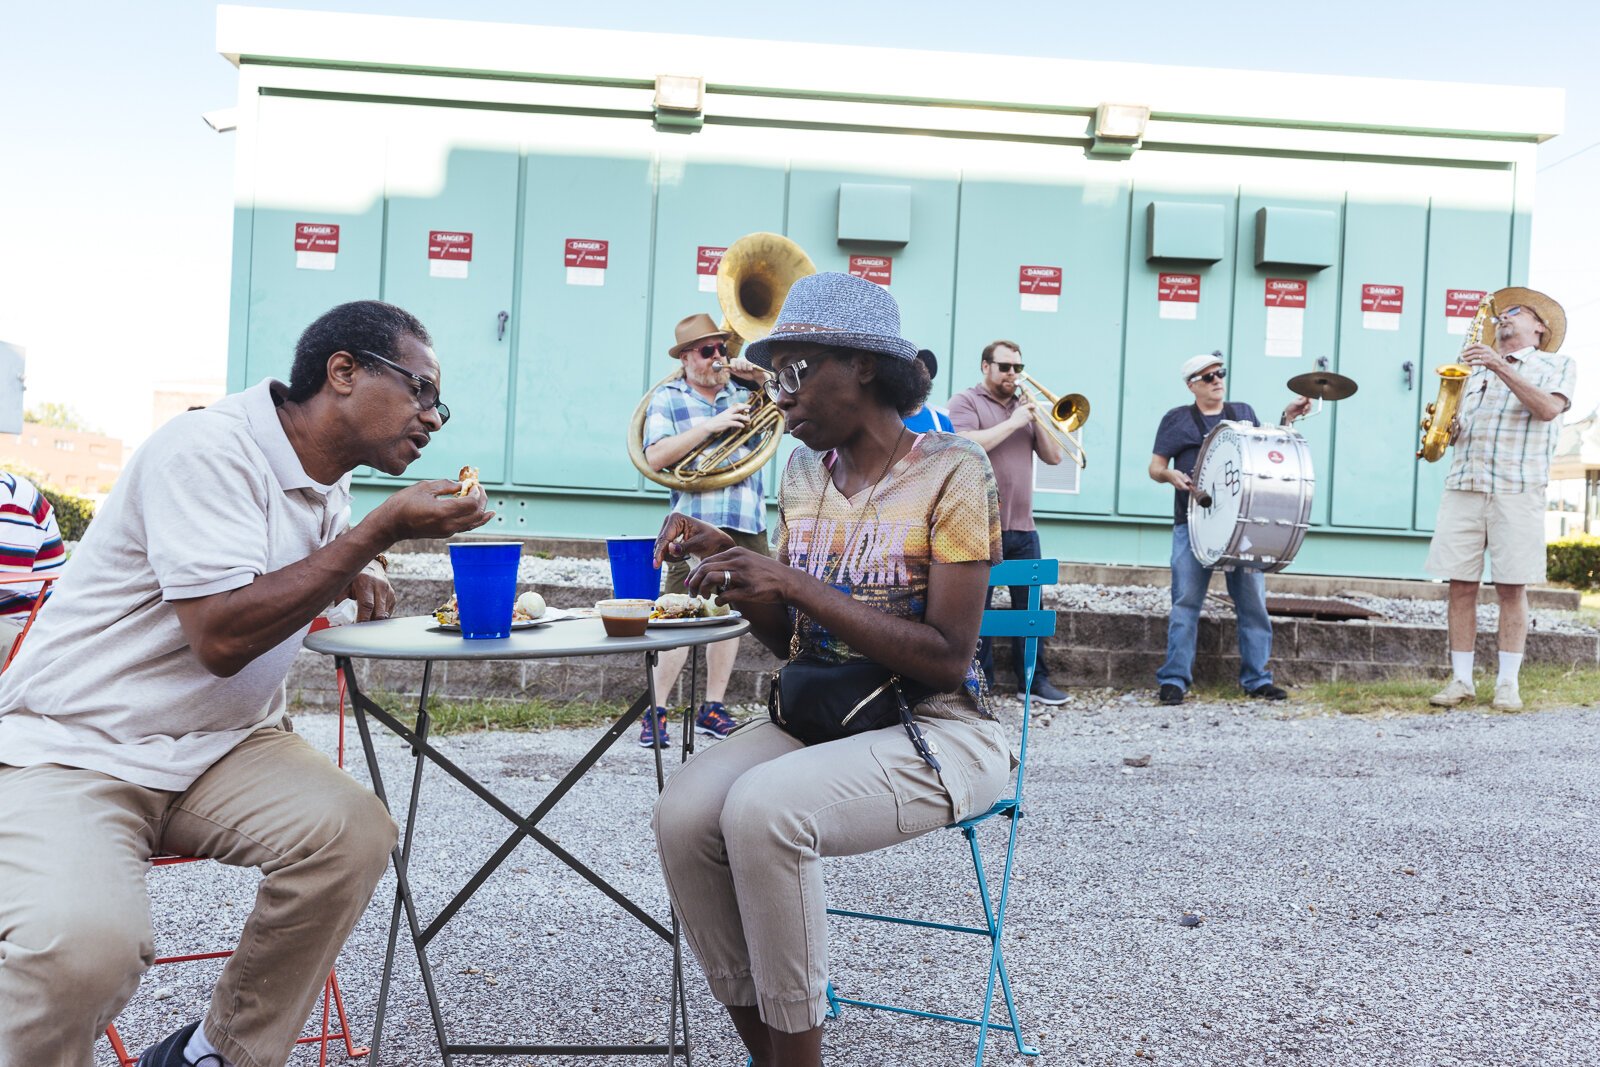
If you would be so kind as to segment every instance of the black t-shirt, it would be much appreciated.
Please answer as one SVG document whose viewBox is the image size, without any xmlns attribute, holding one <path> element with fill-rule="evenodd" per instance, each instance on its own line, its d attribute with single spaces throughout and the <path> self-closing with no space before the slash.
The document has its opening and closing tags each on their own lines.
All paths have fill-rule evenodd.
<svg viewBox="0 0 1600 1067">
<path fill-rule="evenodd" d="M 1222 420 L 1243 421 L 1259 426 L 1259 419 L 1249 404 L 1228 401 L 1222 412 L 1212 415 L 1202 415 L 1194 404 L 1172 408 L 1164 415 L 1158 428 L 1152 453 L 1170 458 L 1172 468 L 1193 476 L 1198 453 L 1205 436 Z M 1187 524 L 1188 491 L 1177 490 L 1175 494 L 1174 524 Z M 1197 414 L 1204 425 L 1204 432 L 1195 420 Z"/>
</svg>

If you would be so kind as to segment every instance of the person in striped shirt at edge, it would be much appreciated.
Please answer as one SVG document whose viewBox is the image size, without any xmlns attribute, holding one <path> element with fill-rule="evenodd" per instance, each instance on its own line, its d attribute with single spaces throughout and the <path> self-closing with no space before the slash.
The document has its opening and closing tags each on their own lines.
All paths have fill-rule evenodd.
<svg viewBox="0 0 1600 1067">
<path fill-rule="evenodd" d="M 1451 462 L 1426 563 L 1427 572 L 1450 581 L 1448 626 L 1452 679 L 1429 703 L 1450 708 L 1476 700 L 1472 679 L 1478 593 L 1486 552 L 1499 601 L 1498 670 L 1492 707 L 1500 711 L 1521 710 L 1518 679 L 1528 627 L 1526 585 L 1546 580 L 1544 514 L 1549 469 L 1564 413 L 1570 408 L 1575 382 L 1574 360 L 1558 353 L 1567 326 L 1563 307 L 1542 292 L 1510 286 L 1493 293 L 1496 317 L 1494 345 L 1467 345 L 1458 360 L 1474 368 L 1463 390 L 1452 438 Z"/>
<path fill-rule="evenodd" d="M 4 664 L 19 636 L 40 593 L 40 583 L 29 582 L 12 585 L 3 584 L 3 576 L 11 574 L 49 575 L 58 572 L 66 557 L 65 549 L 50 502 L 26 478 L 0 470 L 0 665 Z"/>
</svg>

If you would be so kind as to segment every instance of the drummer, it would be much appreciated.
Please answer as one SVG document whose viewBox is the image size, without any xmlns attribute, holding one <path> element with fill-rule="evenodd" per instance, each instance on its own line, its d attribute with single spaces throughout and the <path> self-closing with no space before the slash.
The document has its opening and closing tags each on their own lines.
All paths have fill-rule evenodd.
<svg viewBox="0 0 1600 1067">
<path fill-rule="evenodd" d="M 1171 607 L 1166 660 L 1157 672 L 1160 702 L 1169 706 L 1181 703 L 1192 681 L 1199 618 L 1213 568 L 1201 564 L 1191 552 L 1188 527 L 1188 503 L 1196 459 L 1205 436 L 1223 419 L 1261 425 L 1250 404 L 1226 401 L 1226 371 L 1220 351 L 1193 356 L 1182 364 L 1180 375 L 1194 402 L 1167 410 L 1157 429 L 1149 477 L 1176 488 L 1171 556 Z M 1235 606 L 1240 657 L 1240 684 L 1249 695 L 1271 701 L 1285 700 L 1288 692 L 1274 684 L 1269 664 L 1272 640 L 1271 623 L 1266 611 L 1264 573 L 1255 568 L 1235 567 L 1225 570 L 1226 587 Z M 1311 399 L 1299 396 L 1282 411 L 1281 424 L 1286 426 L 1311 411 Z"/>
</svg>

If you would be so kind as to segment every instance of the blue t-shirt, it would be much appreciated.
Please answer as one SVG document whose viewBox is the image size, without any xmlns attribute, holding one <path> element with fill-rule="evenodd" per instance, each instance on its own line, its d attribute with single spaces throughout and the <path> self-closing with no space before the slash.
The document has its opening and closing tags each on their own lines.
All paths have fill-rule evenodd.
<svg viewBox="0 0 1600 1067">
<path fill-rule="evenodd" d="M 923 433 L 932 431 L 953 432 L 953 425 L 948 412 L 926 405 L 914 415 L 904 417 L 903 421 L 907 428 L 915 432 Z"/>
<path fill-rule="evenodd" d="M 1237 402 L 1227 402 L 1222 412 L 1212 415 L 1200 414 L 1196 405 L 1184 405 L 1169 410 L 1163 417 L 1158 428 L 1152 453 L 1169 458 L 1172 468 L 1193 476 L 1199 449 L 1206 435 L 1223 419 L 1247 422 L 1259 426 L 1259 420 L 1250 405 Z M 1177 525 L 1187 524 L 1188 491 L 1179 490 L 1175 492 L 1174 520 Z M 1196 424 L 1195 415 L 1199 415 L 1204 425 L 1204 431 Z"/>
</svg>

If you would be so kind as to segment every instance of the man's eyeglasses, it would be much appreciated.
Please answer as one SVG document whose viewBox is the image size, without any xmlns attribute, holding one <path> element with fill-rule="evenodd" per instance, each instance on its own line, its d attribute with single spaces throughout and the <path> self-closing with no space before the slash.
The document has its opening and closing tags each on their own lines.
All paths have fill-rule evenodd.
<svg viewBox="0 0 1600 1067">
<path fill-rule="evenodd" d="M 1216 381 L 1224 380 L 1226 377 L 1226 372 L 1225 368 L 1219 368 L 1214 371 L 1210 371 L 1190 376 L 1189 382 L 1199 381 L 1207 384 L 1211 384 Z"/>
<path fill-rule="evenodd" d="M 1500 320 L 1511 318 L 1521 313 L 1524 309 L 1520 306 L 1514 306 L 1501 311 L 1497 314 L 1496 318 Z"/>
<path fill-rule="evenodd" d="M 422 411 L 437 409 L 441 426 L 449 421 L 450 415 L 449 408 L 441 401 L 437 386 L 429 380 L 378 354 L 365 350 L 357 350 L 357 354 L 372 359 L 412 380 L 415 386 L 414 395 Z"/>
<path fill-rule="evenodd" d="M 699 346 L 695 349 L 702 358 L 711 359 L 725 357 L 727 349 L 725 343 L 717 342 Z"/>
<path fill-rule="evenodd" d="M 990 363 L 1001 373 L 1020 373 L 1024 370 L 1025 364 L 1021 362 L 1013 363 L 1004 363 L 991 360 Z"/>
<path fill-rule="evenodd" d="M 785 366 L 776 373 L 776 377 L 763 382 L 764 390 L 769 399 L 776 404 L 782 392 L 793 394 L 798 392 L 802 381 L 809 369 L 807 361 L 799 360 Z"/>
</svg>

